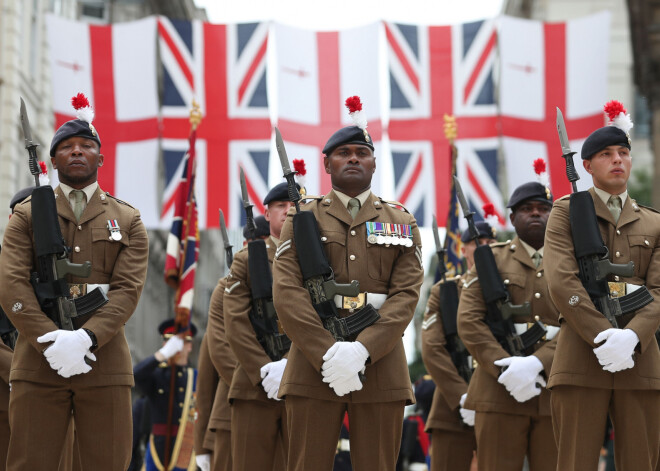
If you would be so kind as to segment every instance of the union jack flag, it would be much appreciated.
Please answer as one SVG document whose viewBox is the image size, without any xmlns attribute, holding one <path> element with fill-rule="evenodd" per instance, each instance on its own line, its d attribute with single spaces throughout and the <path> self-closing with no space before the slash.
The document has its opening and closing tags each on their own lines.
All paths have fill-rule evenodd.
<svg viewBox="0 0 660 471">
<path fill-rule="evenodd" d="M 264 212 L 260 204 L 268 190 L 268 172 L 271 128 L 266 87 L 266 52 L 268 37 L 268 23 L 215 25 L 198 21 L 179 21 L 158 17 L 158 35 L 163 73 L 162 140 L 165 174 L 162 221 L 167 221 L 172 213 L 174 192 L 183 168 L 182 162 L 187 146 L 189 108 L 193 98 L 199 102 L 203 113 L 203 124 L 200 128 L 196 146 L 197 158 L 197 182 L 200 228 L 218 227 L 217 210 L 222 208 L 229 226 L 238 227 L 243 220 L 240 201 L 239 166 L 244 166 L 256 212 Z"/>
<path fill-rule="evenodd" d="M 176 324 L 185 330 L 189 324 L 194 292 L 194 282 L 199 250 L 199 238 L 197 206 L 195 196 L 195 149 L 196 131 L 192 130 L 189 139 L 189 150 L 185 155 L 183 161 L 183 170 L 173 197 L 174 214 L 170 232 L 167 243 L 165 266 L 165 281 L 171 286 L 177 290 L 175 302 L 176 312 Z"/>
<path fill-rule="evenodd" d="M 415 216 L 419 225 L 430 225 L 432 213 L 444 220 L 450 209 L 451 167 L 451 152 L 443 133 L 443 115 L 455 115 L 458 128 L 458 137 L 455 143 L 461 156 L 457 164 L 457 172 L 469 202 L 479 214 L 484 203 L 491 202 L 497 210 L 500 222 L 504 222 L 504 204 L 498 186 L 497 149 L 498 145 L 497 110 L 494 99 L 493 68 L 495 57 L 496 31 L 494 21 L 488 20 L 462 25 L 433 27 L 385 23 L 389 62 L 391 101 L 390 122 L 389 126 L 395 183 L 395 198 L 406 206 Z"/>
</svg>

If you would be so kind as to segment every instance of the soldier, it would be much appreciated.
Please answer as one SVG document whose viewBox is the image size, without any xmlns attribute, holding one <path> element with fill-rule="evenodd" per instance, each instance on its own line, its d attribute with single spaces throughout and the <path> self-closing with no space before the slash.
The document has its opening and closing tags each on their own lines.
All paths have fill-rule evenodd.
<svg viewBox="0 0 660 471">
<path fill-rule="evenodd" d="M 440 286 L 443 280 L 432 286 L 422 326 L 422 358 L 436 385 L 430 414 L 426 426 L 427 432 L 432 434 L 431 447 L 431 471 L 469 471 L 476 448 L 476 441 L 474 433 L 474 412 L 462 409 L 467 395 L 468 383 L 459 373 L 452 359 L 446 337 L 442 320 Z M 472 269 L 474 262 L 473 254 L 476 247 L 476 241 L 470 239 L 470 230 L 465 230 L 461 237 L 462 244 L 461 251 L 466 260 L 468 270 Z M 479 232 L 479 245 L 495 242 L 495 230 L 486 222 L 477 222 L 476 226 Z M 456 277 L 457 288 L 459 293 L 468 276 L 467 272 L 461 276 Z"/>
<path fill-rule="evenodd" d="M 17 206 L 5 230 L 3 249 L 0 255 L 0 303 L 19 333 L 10 376 L 12 387 L 10 402 L 11 436 L 7 462 L 9 470 L 46 470 L 55 468 L 62 452 L 67 429 L 73 414 L 83 469 L 110 470 L 126 469 L 130 461 L 131 447 L 131 388 L 133 381 L 130 352 L 124 333 L 124 326 L 136 308 L 146 276 L 148 253 L 148 237 L 137 210 L 101 190 L 97 182 L 98 168 L 104 163 L 99 135 L 88 118 L 68 121 L 56 131 L 50 147 L 51 163 L 58 172 L 60 184 L 55 190 L 57 212 L 65 245 L 72 248 L 69 258 L 72 263 L 92 262 L 91 276 L 84 278 L 68 275 L 67 280 L 75 291 L 91 290 L 96 285 L 106 292 L 109 302 L 92 313 L 75 319 L 73 331 L 63 330 L 42 312 L 30 281 L 30 273 L 35 272 L 31 196 Z"/>
<path fill-rule="evenodd" d="M 556 343 L 554 337 L 558 330 L 558 312 L 550 300 L 544 275 L 543 252 L 544 234 L 552 202 L 552 195 L 547 187 L 537 182 L 530 182 L 517 187 L 511 196 L 508 206 L 511 210 L 510 220 L 517 234 L 514 240 L 491 245 L 498 270 L 514 305 L 530 302 L 531 314 L 516 319 L 515 329 L 520 335 L 536 317 L 545 325 L 547 336 L 525 352 L 526 356 L 512 356 L 498 341 L 488 325 L 489 318 L 479 279 L 463 286 L 458 313 L 458 334 L 478 364 L 471 379 L 464 407 L 476 411 L 475 420 L 478 465 L 480 470 L 507 471 L 521 471 L 526 454 L 530 471 L 555 470 L 557 450 L 553 439 L 549 405 L 549 393 L 545 388 L 545 375 L 549 374 Z"/>
<path fill-rule="evenodd" d="M 328 301 L 336 303 L 340 317 L 362 321 L 364 313 L 374 312 L 369 305 L 376 309 L 380 317 L 362 330 L 356 327 L 344 341 L 338 341 L 323 325 L 303 284 L 299 259 L 309 255 L 300 251 L 293 234 L 293 213 L 289 214 L 274 264 L 274 301 L 284 327 L 293 342 L 280 391 L 281 397 L 286 397 L 289 426 L 289 470 L 331 470 L 344 413 L 349 414 L 351 459 L 355 470 L 394 469 L 400 447 L 404 406 L 414 401 L 407 365 L 402 336 L 414 313 L 423 276 L 420 237 L 414 217 L 398 204 L 383 200 L 370 192 L 371 181 L 376 168 L 373 143 L 364 126 L 348 126 L 332 134 L 323 149 L 325 170 L 330 176 L 333 189 L 324 197 L 315 197 L 303 209 L 314 214 L 328 261 L 339 283 L 359 282 L 360 296 L 356 299 L 338 295 Z M 359 375 L 363 370 L 366 379 L 362 382 Z"/>
<path fill-rule="evenodd" d="M 215 370 L 219 377 L 210 417 L 208 423 L 208 430 L 213 434 L 213 461 L 211 469 L 215 471 L 230 471 L 232 467 L 231 442 L 231 411 L 228 396 L 237 361 L 226 338 L 223 305 L 224 292 L 227 278 L 223 277 L 219 281 L 211 296 L 208 318 L 207 331 L 209 354 Z M 256 216 L 255 221 L 256 227 L 255 238 L 267 239 L 270 235 L 270 230 L 268 222 L 263 216 Z M 247 227 L 244 227 L 243 234 L 247 242 L 249 241 Z"/>
<path fill-rule="evenodd" d="M 196 397 L 197 415 L 194 428 L 194 446 L 196 465 L 203 471 L 210 471 L 213 459 L 214 434 L 208 427 L 215 395 L 218 388 L 219 376 L 211 360 L 208 345 L 208 329 L 202 339 L 198 359 L 197 392 Z"/>
<path fill-rule="evenodd" d="M 166 469 L 175 470 L 186 470 L 195 465 L 195 456 L 191 447 L 192 431 L 190 426 L 195 414 L 195 401 L 196 379 L 195 370 L 188 365 L 189 356 L 192 349 L 192 341 L 198 329 L 191 322 L 183 340 L 180 335 L 176 335 L 174 319 L 168 319 L 159 325 L 158 330 L 163 338 L 163 345 L 157 352 L 138 363 L 133 370 L 137 388 L 147 397 L 150 412 L 151 430 L 144 461 L 146 471 L 153 471 Z M 175 365 L 176 377 L 174 381 L 174 398 L 170 403 L 172 365 Z M 165 468 L 166 454 L 171 467 Z M 166 438 L 169 433 L 169 445 Z M 168 433 L 168 419 L 170 421 Z"/>
<path fill-rule="evenodd" d="M 638 310 L 617 316 L 618 328 L 614 328 L 596 307 L 581 282 L 571 234 L 569 200 L 564 197 L 555 203 L 548 225 L 546 237 L 546 255 L 554 261 L 546 269 L 549 288 L 553 300 L 562 315 L 557 350 L 549 381 L 552 392 L 552 410 L 555 435 L 559 450 L 558 468 L 562 471 L 596 469 L 608 412 L 615 430 L 614 453 L 617 470 L 655 470 L 659 460 L 660 438 L 660 355 L 654 335 L 660 323 L 660 217 L 654 209 L 641 206 L 628 194 L 627 185 L 632 165 L 631 143 L 627 130 L 610 125 L 595 130 L 583 144 L 581 152 L 584 168 L 592 176 L 593 186 L 588 192 L 593 202 L 599 231 L 612 263 L 618 264 L 635 263 L 632 277 L 608 275 L 611 294 L 615 288 L 614 282 L 627 285 L 624 291 L 630 293 L 635 286 L 646 286 L 655 300 Z"/>
<path fill-rule="evenodd" d="M 233 469 L 239 471 L 250 469 L 262 470 L 286 467 L 286 453 L 276 450 L 283 446 L 286 451 L 288 436 L 284 402 L 277 397 L 282 375 L 287 362 L 286 358 L 275 360 L 271 359 L 260 342 L 250 319 L 250 312 L 252 307 L 251 274 L 248 268 L 248 249 L 243 249 L 236 254 L 226 281 L 223 304 L 227 340 L 238 362 L 232 378 L 229 396 L 232 405 L 231 432 Z M 281 229 L 290 205 L 286 183 L 281 183 L 272 188 L 262 202 L 266 208 L 265 217 L 270 225 L 270 236 L 266 241 L 269 266 L 271 264 L 279 241 Z M 277 458 L 285 457 L 283 463 Z"/>
</svg>

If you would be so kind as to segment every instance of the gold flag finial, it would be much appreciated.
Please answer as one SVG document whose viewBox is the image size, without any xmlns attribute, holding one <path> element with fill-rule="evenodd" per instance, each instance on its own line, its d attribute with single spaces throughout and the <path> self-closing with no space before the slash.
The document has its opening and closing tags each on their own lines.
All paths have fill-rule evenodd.
<svg viewBox="0 0 660 471">
<path fill-rule="evenodd" d="M 447 139 L 452 143 L 456 139 L 457 135 L 457 128 L 456 119 L 453 115 L 444 114 L 444 132 Z"/>
<path fill-rule="evenodd" d="M 194 98 L 192 101 L 192 108 L 190 112 L 190 122 L 193 130 L 195 130 L 202 121 L 202 113 L 199 105 Z"/>
</svg>

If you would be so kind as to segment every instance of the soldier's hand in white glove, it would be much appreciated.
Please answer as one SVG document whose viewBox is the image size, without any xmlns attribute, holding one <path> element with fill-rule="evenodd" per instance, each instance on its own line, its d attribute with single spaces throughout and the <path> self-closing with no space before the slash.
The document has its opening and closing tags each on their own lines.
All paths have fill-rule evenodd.
<svg viewBox="0 0 660 471">
<path fill-rule="evenodd" d="M 599 333 L 594 340 L 594 343 L 605 342 L 600 346 L 593 350 L 604 370 L 612 373 L 634 367 L 633 354 L 639 339 L 636 333 L 630 329 L 619 329 L 611 328 Z"/>
<path fill-rule="evenodd" d="M 365 368 L 365 364 L 369 356 L 367 349 L 358 341 L 352 342 L 337 342 L 331 346 L 323 357 L 324 362 L 322 368 L 323 381 L 327 383 L 351 379 Z"/>
<path fill-rule="evenodd" d="M 347 379 L 343 379 L 332 382 L 328 385 L 334 390 L 336 395 L 341 397 L 352 392 L 362 390 L 363 385 L 357 373 L 351 377 Z"/>
<path fill-rule="evenodd" d="M 178 353 L 183 350 L 184 345 L 184 341 L 181 337 L 177 335 L 173 335 L 156 353 L 163 358 L 155 357 L 160 361 L 166 361 Z"/>
<path fill-rule="evenodd" d="M 203 471 L 210 471 L 211 467 L 211 455 L 209 454 L 203 454 L 199 455 L 196 455 L 195 458 L 196 463 L 199 468 Z"/>
<path fill-rule="evenodd" d="M 287 359 L 285 358 L 278 361 L 268 363 L 261 368 L 260 372 L 262 380 L 262 385 L 269 399 L 282 400 L 278 398 L 279 388 L 285 367 L 287 363 Z"/>
<path fill-rule="evenodd" d="M 61 329 L 49 332 L 37 338 L 38 343 L 43 343 L 54 342 L 43 351 L 43 353 L 51 367 L 63 376 L 67 377 L 77 374 L 87 373 L 91 370 L 91 366 L 86 364 L 84 359 L 86 357 L 93 361 L 97 361 L 95 355 L 88 350 L 92 347 L 92 341 L 88 333 L 81 329 L 70 331 Z"/>
<path fill-rule="evenodd" d="M 546 381 L 539 373 L 536 377 L 532 383 L 526 384 L 513 389 L 510 393 L 517 401 L 522 403 L 527 401 L 541 394 L 542 388 L 546 386 Z"/>
<path fill-rule="evenodd" d="M 533 386 L 536 382 L 536 378 L 543 369 L 541 361 L 535 355 L 530 355 L 526 357 L 519 357 L 517 356 L 504 358 L 494 362 L 495 365 L 500 367 L 504 370 L 498 378 L 498 382 L 504 386 L 510 394 L 516 389 Z"/>
<path fill-rule="evenodd" d="M 475 410 L 466 409 L 463 407 L 466 401 L 467 393 L 464 393 L 461 397 L 460 402 L 460 406 L 459 411 L 463 421 L 466 425 L 470 426 L 474 426 L 475 420 Z"/>
</svg>

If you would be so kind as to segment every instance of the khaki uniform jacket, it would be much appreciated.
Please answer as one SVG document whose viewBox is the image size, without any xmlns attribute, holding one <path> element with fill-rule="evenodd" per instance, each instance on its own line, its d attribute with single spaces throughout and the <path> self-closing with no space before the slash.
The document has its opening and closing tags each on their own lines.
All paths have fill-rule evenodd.
<svg viewBox="0 0 660 471">
<path fill-rule="evenodd" d="M 467 431 L 459 412 L 460 397 L 468 391 L 468 385 L 458 372 L 446 347 L 447 343 L 445 336 L 441 310 L 440 281 L 432 287 L 428 301 L 421 332 L 422 346 L 422 359 L 436 386 L 433 397 L 432 406 L 426 424 L 426 429 L 439 429 L 453 431 Z M 455 281 L 460 295 L 465 276 L 457 277 L 449 281 Z"/>
<path fill-rule="evenodd" d="M 0 411 L 8 411 L 9 403 L 9 393 L 10 395 L 9 383 L 10 369 L 13 355 L 13 351 L 0 340 L 0 378 L 2 381 L 0 384 Z"/>
<path fill-rule="evenodd" d="M 284 328 L 293 343 L 280 388 L 280 397 L 289 394 L 318 399 L 357 403 L 368 402 L 414 401 L 402 338 L 403 333 L 413 317 L 423 277 L 420 236 L 414 217 L 407 212 L 391 206 L 371 193 L 354 220 L 332 190 L 327 196 L 304 205 L 304 210 L 313 212 L 317 220 L 323 245 L 337 282 L 342 283 L 359 280 L 361 292 L 387 294 L 387 299 L 379 310 L 381 318 L 358 335 L 356 340 L 361 342 L 370 354 L 366 367 L 364 389 L 339 398 L 328 385 L 322 381 L 321 369 L 325 353 L 336 341 L 324 327 L 312 305 L 308 291 L 304 287 L 298 260 L 299 256 L 293 236 L 293 216 L 295 211 L 291 210 L 282 230 L 280 249 L 273 265 L 275 307 Z M 411 225 L 414 246 L 410 247 L 378 245 L 367 243 L 366 221 Z M 339 310 L 340 316 L 349 316 L 348 310 Z"/>
<path fill-rule="evenodd" d="M 97 336 L 98 348 L 94 353 L 97 359 L 90 372 L 70 379 L 61 378 L 41 353 L 47 345 L 38 343 L 36 338 L 58 328 L 41 310 L 29 280 L 37 262 L 34 249 L 30 198 L 17 205 L 5 231 L 3 249 L 0 253 L 0 283 L 3 287 L 0 297 L 0 304 L 20 333 L 14 354 L 10 379 L 59 384 L 64 381 L 75 381 L 79 384 L 90 386 L 119 385 L 134 385 L 133 368 L 129 349 L 124 333 L 124 326 L 135 310 L 146 278 L 148 258 L 148 237 L 138 210 L 98 189 L 88 203 L 78 223 L 71 207 L 59 186 L 55 190 L 56 202 L 60 225 L 65 244 L 73 249 L 69 260 L 74 263 L 92 262 L 91 275 L 87 278 L 70 277 L 69 283 L 109 284 L 108 303 L 90 315 L 79 318 L 73 322 L 76 328 L 86 327 Z M 107 225 L 109 220 L 118 220 L 122 237 L 120 241 L 111 240 Z"/>
<path fill-rule="evenodd" d="M 249 313 L 252 306 L 250 276 L 248 268 L 248 249 L 244 248 L 235 255 L 227 280 L 224 294 L 223 309 L 225 316 L 226 337 L 238 363 L 234 372 L 229 393 L 229 400 L 238 399 L 270 401 L 261 385 L 261 367 L 272 361 L 260 343 L 249 319 Z M 267 249 L 268 259 L 271 265 L 275 254 L 276 245 L 271 237 L 265 240 Z"/>
<path fill-rule="evenodd" d="M 497 380 L 500 374 L 500 367 L 494 365 L 494 361 L 510 356 L 499 344 L 485 322 L 486 314 L 486 305 L 483 299 L 480 281 L 477 279 L 462 289 L 459 305 L 458 322 L 459 335 L 478 364 L 470 383 L 465 408 L 483 412 L 494 412 L 532 416 L 541 415 L 550 415 L 549 392 L 544 389 L 539 396 L 523 403 L 517 402 Z M 544 249 L 544 260 L 537 268 L 518 238 L 511 241 L 491 245 L 500 275 L 508 290 L 513 304 L 522 304 L 527 301 L 531 306 L 531 317 L 515 320 L 519 322 L 532 322 L 536 315 L 544 325 L 559 326 L 559 315 L 550 298 L 544 272 L 545 261 L 553 260 Z M 551 368 L 557 340 L 555 336 L 550 342 L 539 342 L 534 354 L 543 364 L 543 373 L 547 378 Z"/>
<path fill-rule="evenodd" d="M 205 333 L 201 343 L 198 360 L 198 370 L 196 393 L 196 404 L 197 414 L 194 426 L 194 450 L 197 455 L 211 453 L 213 449 L 213 440 L 211 434 L 207 434 L 211 413 L 219 379 L 219 377 L 211 361 L 209 352 L 207 335 Z"/>
<path fill-rule="evenodd" d="M 223 305 L 224 292 L 227 278 L 220 279 L 211 297 L 207 330 L 210 358 L 219 377 L 210 419 L 208 427 L 212 430 L 230 430 L 231 416 L 231 411 L 228 399 L 229 388 L 236 366 L 236 359 L 226 338 Z"/>
<path fill-rule="evenodd" d="M 547 274 L 550 293 L 561 314 L 562 324 L 557 347 L 557 353 L 550 376 L 549 387 L 568 385 L 614 389 L 660 389 L 660 354 L 654 334 L 660 324 L 660 214 L 653 209 L 640 206 L 627 197 L 617 225 L 604 203 L 591 189 L 601 234 L 613 263 L 622 264 L 633 261 L 635 266 L 633 277 L 619 280 L 634 284 L 646 286 L 655 300 L 635 313 L 624 316 L 619 321 L 619 328 L 631 328 L 639 337 L 634 368 L 611 374 L 603 370 L 592 350 L 596 347 L 593 340 L 600 332 L 612 327 L 603 315 L 595 309 L 578 276 L 578 267 L 575 257 L 569 223 L 569 198 L 563 198 L 555 202 L 546 230 L 545 255 L 554 261 L 547 269 Z M 609 281 L 615 281 L 612 275 Z"/>
</svg>

